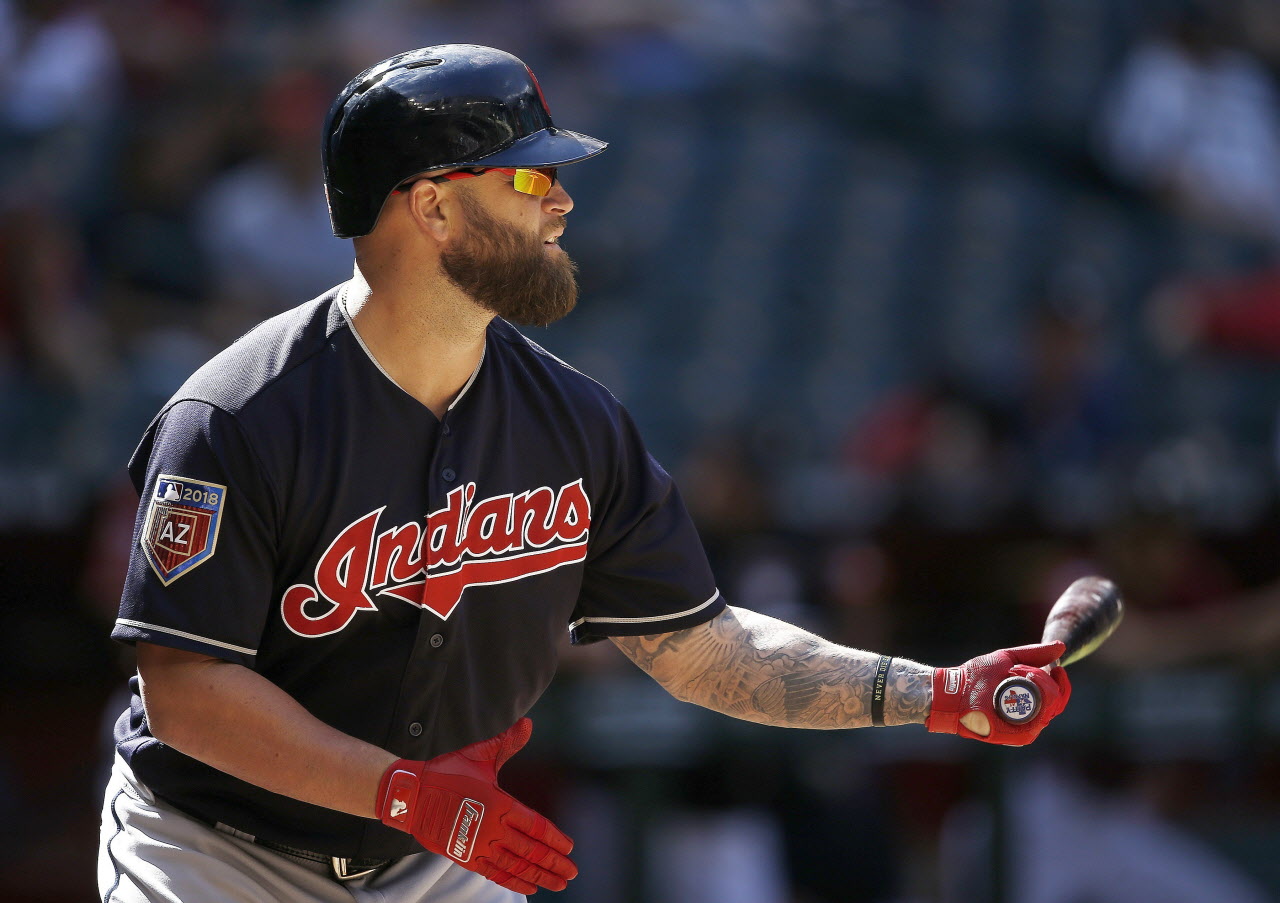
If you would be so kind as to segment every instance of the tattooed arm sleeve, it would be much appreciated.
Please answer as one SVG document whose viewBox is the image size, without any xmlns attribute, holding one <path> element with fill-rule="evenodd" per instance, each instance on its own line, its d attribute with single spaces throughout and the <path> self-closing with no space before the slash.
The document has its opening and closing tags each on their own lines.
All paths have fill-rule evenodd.
<svg viewBox="0 0 1280 903">
<path fill-rule="evenodd" d="M 676 698 L 749 721 L 778 726 L 825 729 L 871 726 L 870 700 L 880 654 L 836 645 L 787 623 L 740 608 L 728 607 L 714 619 L 692 628 L 651 636 L 611 637 L 612 641 L 634 662 Z M 884 711 L 885 724 L 923 723 L 930 710 L 932 667 L 895 657 L 888 673 Z"/>
</svg>

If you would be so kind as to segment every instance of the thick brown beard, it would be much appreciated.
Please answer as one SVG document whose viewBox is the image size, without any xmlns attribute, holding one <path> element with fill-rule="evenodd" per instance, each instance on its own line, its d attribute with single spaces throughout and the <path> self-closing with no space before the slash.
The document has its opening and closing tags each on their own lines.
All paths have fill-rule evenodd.
<svg viewBox="0 0 1280 903">
<path fill-rule="evenodd" d="M 568 314 L 575 307 L 578 294 L 576 278 L 577 265 L 565 253 L 549 256 L 541 240 L 533 238 L 489 215 L 469 193 L 458 192 L 468 223 L 468 229 L 455 247 L 441 252 L 440 264 L 443 274 L 482 307 L 515 324 L 527 326 L 547 326 Z"/>
</svg>

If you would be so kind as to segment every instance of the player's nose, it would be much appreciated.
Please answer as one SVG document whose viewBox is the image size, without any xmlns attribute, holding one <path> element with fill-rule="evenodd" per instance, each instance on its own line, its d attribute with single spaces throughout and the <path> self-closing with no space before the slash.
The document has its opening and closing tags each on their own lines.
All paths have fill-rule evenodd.
<svg viewBox="0 0 1280 903">
<path fill-rule="evenodd" d="M 544 211 L 553 215 L 563 216 L 573 209 L 574 202 L 559 178 L 553 184 L 551 190 L 543 199 L 543 207 Z"/>
</svg>

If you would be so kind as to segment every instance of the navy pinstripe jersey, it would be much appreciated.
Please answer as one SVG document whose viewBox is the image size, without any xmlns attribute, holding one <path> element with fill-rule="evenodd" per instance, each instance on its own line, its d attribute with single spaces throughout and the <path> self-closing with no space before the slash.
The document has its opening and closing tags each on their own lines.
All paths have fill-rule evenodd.
<svg viewBox="0 0 1280 903">
<path fill-rule="evenodd" d="M 141 496 L 132 556 L 113 637 L 195 651 L 244 665 L 280 686 L 322 721 L 406 758 L 425 759 L 499 733 L 530 708 L 550 682 L 566 627 L 575 642 L 672 631 L 703 623 L 723 609 L 703 548 L 671 478 L 646 451 L 631 419 L 607 390 L 534 344 L 501 319 L 490 323 L 482 363 L 441 420 L 395 384 L 366 350 L 342 306 L 340 288 L 261 324 L 197 371 L 156 416 L 130 463 L 130 473 Z M 117 748 L 155 793 L 193 815 L 274 841 L 335 856 L 388 858 L 419 850 L 411 837 L 381 824 L 269 793 L 185 756 L 150 736 L 135 681 L 133 703 L 116 724 Z"/>
</svg>

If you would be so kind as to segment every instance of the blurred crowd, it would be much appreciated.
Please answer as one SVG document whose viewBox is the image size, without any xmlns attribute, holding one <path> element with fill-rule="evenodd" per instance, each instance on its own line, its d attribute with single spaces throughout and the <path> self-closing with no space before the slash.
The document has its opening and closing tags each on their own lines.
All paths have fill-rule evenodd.
<svg viewBox="0 0 1280 903">
<path fill-rule="evenodd" d="M 12 852 L 5 899 L 59 902 L 90 894 L 105 735 L 131 662 L 109 642 L 137 501 L 123 467 L 149 419 L 191 371 L 258 320 L 306 301 L 351 274 L 351 247 L 330 234 L 319 169 L 319 128 L 329 102 L 350 76 L 394 52 L 440 42 L 484 43 L 513 51 L 537 71 L 557 121 L 613 142 L 607 154 L 562 175 L 577 204 L 563 243 L 582 268 L 579 310 L 533 338 L 607 384 L 635 414 L 656 456 L 676 474 L 731 603 L 783 617 L 845 643 L 943 664 L 1037 638 L 1047 605 L 1076 576 L 1099 569 L 1117 580 L 1131 604 L 1127 624 L 1101 654 L 1076 669 L 1077 701 L 1031 753 L 1014 758 L 906 730 L 815 736 L 742 725 L 677 706 L 605 645 L 565 652 L 565 677 L 539 706 L 528 762 L 508 769 L 521 793 L 579 837 L 583 874 L 564 898 L 602 903 L 870 903 L 1258 901 L 1280 897 L 1280 577 L 1276 422 L 1280 396 L 1280 5 L 1267 0 L 0 0 L 0 566 L 10 700 L 0 752 L 0 836 Z"/>
</svg>

